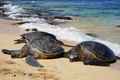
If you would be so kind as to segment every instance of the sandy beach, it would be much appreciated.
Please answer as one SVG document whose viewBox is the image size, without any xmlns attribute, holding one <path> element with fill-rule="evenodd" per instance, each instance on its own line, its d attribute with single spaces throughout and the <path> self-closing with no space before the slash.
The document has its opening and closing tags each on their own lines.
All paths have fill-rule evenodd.
<svg viewBox="0 0 120 80">
<path fill-rule="evenodd" d="M 40 64 L 44 65 L 44 67 L 42 68 L 36 68 L 29 65 L 25 63 L 25 59 L 14 59 L 10 58 L 10 56 L 1 53 L 0 51 L 0 80 L 120 80 L 120 75 L 119 77 L 120 71 L 120 60 L 113 64 L 109 67 L 90 66 L 87 65 L 87 66 L 82 63 L 83 62 L 78 62 L 70 63 L 68 59 L 63 58 L 47 60 L 38 60 Z M 18 25 L 12 25 L 17 22 L 16 21 L 0 19 L 0 40 L 0 50 L 6 48 L 11 49 L 21 48 L 23 44 L 19 45 L 15 45 L 13 40 L 14 40 L 19 37 L 19 36 L 21 33 L 20 28 L 19 30 Z M 114 41 L 112 42 L 120 43 L 119 41 L 120 39 L 119 35 L 120 33 L 120 29 L 116 28 L 100 28 L 100 29 L 93 27 L 95 28 L 86 28 L 81 27 L 81 31 L 86 32 L 92 32 L 96 33 L 99 37 L 104 39 Z M 103 36 L 101 35 L 106 34 Z M 70 24 L 65 24 L 68 25 Z M 109 34 L 112 33 L 114 34 Z"/>
</svg>

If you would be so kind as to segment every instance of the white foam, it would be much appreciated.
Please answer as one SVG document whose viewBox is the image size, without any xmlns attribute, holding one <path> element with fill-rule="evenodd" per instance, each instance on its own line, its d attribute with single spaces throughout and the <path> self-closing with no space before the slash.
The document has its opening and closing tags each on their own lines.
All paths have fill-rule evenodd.
<svg viewBox="0 0 120 80">
<path fill-rule="evenodd" d="M 34 17 L 30 17 L 28 18 L 22 18 L 23 23 L 24 22 L 28 21 L 26 22 L 37 23 L 46 23 L 46 20 L 42 18 Z"/>
<path fill-rule="evenodd" d="M 21 12 L 25 12 L 23 11 L 25 10 L 20 7 L 16 5 L 12 5 L 11 3 L 8 4 L 3 6 L 6 10 L 5 14 L 8 15 L 9 18 L 16 19 L 16 15 L 17 16 L 21 15 Z"/>
<path fill-rule="evenodd" d="M 106 45 L 107 46 L 111 49 L 112 49 L 115 54 L 115 55 L 120 57 L 120 45 L 118 44 L 103 40 L 100 40 L 100 39 L 89 36 L 81 32 L 76 29 L 71 27 L 69 28 L 63 28 L 58 26 L 52 25 L 45 23 L 25 23 L 27 24 L 22 24 L 24 25 L 19 26 L 20 28 L 25 30 L 26 29 L 30 29 L 35 28 L 39 30 L 40 31 L 47 32 L 53 34 L 60 40 L 65 40 L 70 42 L 74 42 L 75 44 L 75 45 L 81 42 L 86 41 L 94 41 L 99 42 Z"/>
</svg>

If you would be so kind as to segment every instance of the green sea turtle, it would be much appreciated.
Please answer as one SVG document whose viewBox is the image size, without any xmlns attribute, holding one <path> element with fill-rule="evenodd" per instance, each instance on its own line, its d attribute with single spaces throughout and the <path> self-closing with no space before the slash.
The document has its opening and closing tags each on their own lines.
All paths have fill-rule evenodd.
<svg viewBox="0 0 120 80">
<path fill-rule="evenodd" d="M 89 65 L 93 65 L 104 66 L 108 66 L 112 63 L 116 62 L 116 57 L 111 49 L 110 49 L 106 46 L 100 43 L 93 41 L 87 41 L 83 42 L 74 47 L 69 51 L 66 53 L 68 53 L 67 56 L 70 60 L 71 62 L 76 61 L 83 61 L 84 64 Z"/>
<path fill-rule="evenodd" d="M 27 56 L 26 61 L 29 65 L 30 64 L 34 66 L 37 66 L 38 65 L 36 61 L 35 63 L 35 59 L 39 58 L 40 59 L 46 59 L 57 58 L 63 56 L 64 52 L 64 49 L 62 47 L 63 43 L 61 41 L 57 40 L 55 36 L 51 34 L 45 32 L 35 31 L 36 32 L 31 32 L 23 34 L 22 34 L 20 39 L 15 40 L 16 42 L 16 44 L 22 43 L 26 43 L 25 44 L 22 48 L 18 50 L 14 50 L 2 49 L 2 51 L 3 53 L 11 55 L 12 58 L 22 58 Z"/>
</svg>

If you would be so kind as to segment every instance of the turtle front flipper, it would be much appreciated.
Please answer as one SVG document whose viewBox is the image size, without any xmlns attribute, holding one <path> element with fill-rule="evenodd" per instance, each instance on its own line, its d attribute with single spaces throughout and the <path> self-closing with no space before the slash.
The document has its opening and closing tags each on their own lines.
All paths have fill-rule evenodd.
<svg viewBox="0 0 120 80">
<path fill-rule="evenodd" d="M 90 65 L 101 66 L 110 66 L 110 64 L 105 62 L 100 61 L 93 59 L 95 60 L 85 60 L 82 62 L 86 65 Z"/>
<path fill-rule="evenodd" d="M 29 47 L 26 45 L 24 45 L 21 49 L 15 50 L 2 49 L 1 51 L 5 54 L 11 55 L 12 58 L 22 58 L 27 56 L 28 55 Z"/>
<path fill-rule="evenodd" d="M 26 63 L 34 67 L 45 67 L 43 65 L 39 64 L 39 63 L 35 58 L 34 56 L 30 55 L 28 55 L 26 59 L 25 58 Z"/>
</svg>

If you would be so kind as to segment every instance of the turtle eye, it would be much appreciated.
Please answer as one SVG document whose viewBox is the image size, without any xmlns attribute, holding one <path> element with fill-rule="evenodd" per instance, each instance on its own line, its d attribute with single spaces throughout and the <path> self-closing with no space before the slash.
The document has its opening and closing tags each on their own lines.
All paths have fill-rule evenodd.
<svg viewBox="0 0 120 80">
<path fill-rule="evenodd" d="M 70 59 L 74 59 L 76 57 L 72 55 L 69 56 Z"/>
</svg>

